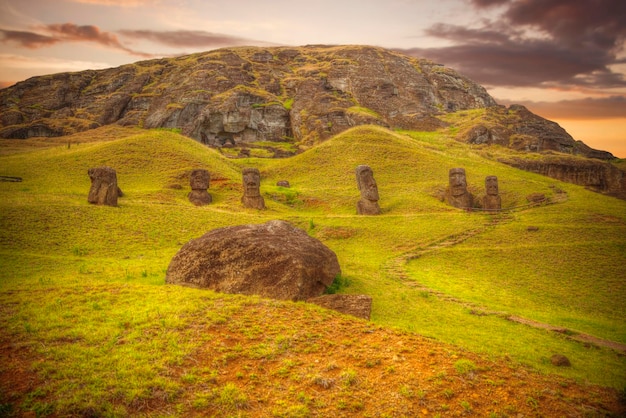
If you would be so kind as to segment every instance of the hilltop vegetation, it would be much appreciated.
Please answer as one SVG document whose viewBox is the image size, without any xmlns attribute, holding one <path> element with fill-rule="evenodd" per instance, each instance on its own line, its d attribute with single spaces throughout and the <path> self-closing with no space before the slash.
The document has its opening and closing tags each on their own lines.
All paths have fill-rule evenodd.
<svg viewBox="0 0 626 418">
<path fill-rule="evenodd" d="M 626 262 L 626 202 L 484 159 L 484 151 L 431 132 L 393 132 L 380 127 L 366 126 L 351 129 L 290 159 L 228 158 L 172 131 L 108 127 L 68 137 L 5 142 L 0 150 L 0 175 L 21 177 L 23 182 L 0 182 L 0 347 L 1 412 L 74 415 L 360 416 L 460 415 L 474 413 L 480 416 L 623 414 L 618 395 L 626 386 L 626 362 L 622 352 L 571 338 L 583 334 L 626 345 L 626 288 L 623 273 Z M 365 322 L 302 303 L 281 302 L 164 285 L 165 270 L 171 258 L 185 242 L 219 226 L 264 222 L 271 219 L 286 219 L 319 239 L 336 252 L 342 268 L 338 292 L 367 294 L 373 297 L 372 322 Z M 498 175 L 504 212 L 496 216 L 453 209 L 439 199 L 451 167 L 465 167 L 471 192 L 480 196 L 486 175 Z M 115 167 L 123 194 L 118 208 L 89 206 L 87 168 L 103 165 Z M 359 196 L 353 170 L 359 164 L 370 164 L 378 184 L 383 214 L 370 217 L 357 216 L 354 209 Z M 258 212 L 240 206 L 242 167 L 259 167 L 267 210 Z M 212 205 L 197 208 L 187 201 L 189 171 L 203 167 L 211 172 Z M 514 316 L 561 328 L 561 333 L 510 321 Z M 526 195 L 543 192 L 552 203 L 528 208 Z M 568 356 L 573 367 L 559 368 L 549 362 L 553 353 Z M 282 179 L 290 180 L 291 188 L 274 186 Z"/>
</svg>

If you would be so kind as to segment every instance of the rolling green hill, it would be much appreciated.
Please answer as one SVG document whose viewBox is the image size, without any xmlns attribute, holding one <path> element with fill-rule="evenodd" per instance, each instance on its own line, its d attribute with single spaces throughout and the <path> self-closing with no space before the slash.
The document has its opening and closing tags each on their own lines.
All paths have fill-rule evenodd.
<svg viewBox="0 0 626 418">
<path fill-rule="evenodd" d="M 625 353 L 599 345 L 600 341 L 626 344 L 626 202 L 487 160 L 476 149 L 432 132 L 396 132 L 362 125 L 289 159 L 230 159 L 172 131 L 104 128 L 73 136 L 47 140 L 7 141 L 0 153 L 0 175 L 23 177 L 23 182 L 0 182 L 0 324 L 2 337 L 3 377 L 28 374 L 35 384 L 1 388 L 0 405 L 6 410 L 105 415 L 141 414 L 176 415 L 222 411 L 223 416 L 322 416 L 326 413 L 375 415 L 375 400 L 353 403 L 371 383 L 370 397 L 377 396 L 372 373 L 382 368 L 385 339 L 361 344 L 363 328 L 393 335 L 394 344 L 405 344 L 404 356 L 426 346 L 438 362 L 454 363 L 466 357 L 482 378 L 472 380 L 462 373 L 461 380 L 439 376 L 419 384 L 399 377 L 393 391 L 408 407 L 440 414 L 476 412 L 497 414 L 532 413 L 534 402 L 544 408 L 559 396 L 508 382 L 507 389 L 540 391 L 519 401 L 490 405 L 470 397 L 471 387 L 499 381 L 490 374 L 509 366 L 532 382 L 546 374 L 563 388 L 587 383 L 623 390 L 626 386 Z M 300 303 L 275 302 L 163 285 L 168 262 L 184 243 L 220 226 L 264 222 L 271 219 L 286 219 L 335 250 L 342 268 L 338 292 L 373 296 L 372 325 Z M 486 175 L 498 175 L 504 211 L 497 215 L 460 211 L 439 200 L 451 167 L 465 167 L 471 192 L 480 197 Z M 117 208 L 88 205 L 88 167 L 114 166 L 123 195 Z M 379 187 L 381 216 L 356 216 L 357 189 L 353 171 L 358 164 L 370 164 Z M 257 211 L 241 207 L 241 169 L 245 167 L 259 167 L 267 210 Z M 212 205 L 197 208 L 187 201 L 189 171 L 203 167 L 211 172 Z M 319 377 L 307 365 L 318 361 L 335 372 L 334 383 L 346 382 L 352 392 L 319 394 L 325 385 L 309 383 Z M 261 382 L 275 389 L 262 403 L 251 402 L 262 372 L 241 358 L 278 364 Z M 279 319 L 277 312 L 296 319 L 302 330 L 297 339 Z M 529 208 L 526 195 L 543 192 L 551 203 Z M 573 367 L 559 369 L 549 362 L 553 354 L 567 355 Z M 331 368 L 328 351 L 336 351 L 349 356 Z M 288 405 L 277 402 L 279 390 L 294 391 Z M 188 366 L 200 356 L 217 364 Z M 583 334 L 597 338 L 586 343 L 571 339 Z M 338 320 L 346 333 L 330 336 Z M 301 398 L 324 397 L 325 406 Z M 467 399 L 444 394 L 453 387 Z M 283 178 L 291 183 L 290 189 L 274 185 Z M 510 319 L 519 317 L 536 325 L 532 327 Z M 355 356 L 361 348 L 369 353 L 365 359 Z M 413 334 L 431 337 L 415 342 Z M 273 336 L 272 345 L 263 340 L 263 335 Z M 557 328 L 562 332 L 541 328 L 540 324 Z"/>
</svg>

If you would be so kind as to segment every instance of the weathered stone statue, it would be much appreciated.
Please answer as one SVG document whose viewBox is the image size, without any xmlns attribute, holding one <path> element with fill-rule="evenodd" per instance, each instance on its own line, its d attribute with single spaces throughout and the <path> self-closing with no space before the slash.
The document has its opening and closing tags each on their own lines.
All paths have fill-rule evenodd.
<svg viewBox="0 0 626 418">
<path fill-rule="evenodd" d="M 107 167 L 89 168 L 88 173 L 91 180 L 91 185 L 88 197 L 88 202 L 93 204 L 113 206 L 117 206 L 118 197 L 122 194 L 118 186 L 116 172 L 113 168 Z"/>
<path fill-rule="evenodd" d="M 486 194 L 483 198 L 483 209 L 487 211 L 499 211 L 501 208 L 501 198 L 499 194 L 498 180 L 496 176 L 487 176 L 485 179 L 485 184 Z"/>
<path fill-rule="evenodd" d="M 254 168 L 245 168 L 243 171 L 243 180 L 244 194 L 241 200 L 244 206 L 247 207 L 257 209 L 265 209 L 265 205 L 264 200 L 260 193 L 260 173 L 258 169 Z"/>
<path fill-rule="evenodd" d="M 376 215 L 382 213 L 378 203 L 379 195 L 376 183 L 374 179 L 372 169 L 366 165 L 359 165 L 356 169 L 356 175 L 357 183 L 361 196 L 361 197 L 357 204 L 357 213 L 364 215 Z"/>
<path fill-rule="evenodd" d="M 192 171 L 190 178 L 190 186 L 192 190 L 188 195 L 188 200 L 197 206 L 207 205 L 212 202 L 212 197 L 207 190 L 210 184 L 210 175 L 208 171 L 203 169 L 197 169 Z"/>
<path fill-rule="evenodd" d="M 461 168 L 453 168 L 449 170 L 449 186 L 446 192 L 446 200 L 449 205 L 459 208 L 466 209 L 472 208 L 473 202 L 473 197 L 467 188 L 467 183 L 465 169 Z"/>
</svg>

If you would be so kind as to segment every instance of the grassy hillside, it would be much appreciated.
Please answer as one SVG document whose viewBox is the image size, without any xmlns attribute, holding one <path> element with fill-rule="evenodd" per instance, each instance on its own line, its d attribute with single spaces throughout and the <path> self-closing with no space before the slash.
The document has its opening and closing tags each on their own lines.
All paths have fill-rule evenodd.
<svg viewBox="0 0 626 418">
<path fill-rule="evenodd" d="M 0 175 L 23 177 L 20 183 L 0 182 L 0 318 L 2 353 L 1 377 L 25 383 L 1 386 L 0 407 L 5 410 L 107 415 L 146 414 L 246 416 L 410 415 L 417 412 L 509 416 L 519 413 L 566 414 L 558 411 L 615 408 L 616 394 L 583 386 L 586 382 L 622 390 L 626 387 L 626 361 L 620 352 L 570 339 L 582 333 L 625 344 L 626 203 L 485 159 L 466 146 L 435 133 L 396 132 L 360 126 L 290 159 L 231 159 L 173 132 L 108 128 L 56 141 L 8 141 L 0 151 Z M 342 268 L 340 293 L 367 293 L 374 298 L 371 324 L 307 306 L 163 285 L 168 262 L 184 243 L 216 227 L 264 221 L 283 218 L 306 230 L 336 252 Z M 439 201 L 451 167 L 465 167 L 471 192 L 480 197 L 486 175 L 498 175 L 505 213 L 496 216 L 454 209 Z M 89 187 L 88 168 L 102 165 L 114 166 L 123 195 L 117 208 L 91 206 L 85 201 Z M 355 215 L 359 196 L 353 170 L 358 164 L 370 164 L 378 184 L 383 214 L 374 218 Z M 267 210 L 257 211 L 240 207 L 242 167 L 259 167 Z M 189 171 L 205 167 L 211 174 L 212 205 L 197 208 L 187 201 Z M 556 203 L 529 208 L 524 196 L 542 192 Z M 508 320 L 512 315 L 564 329 L 558 333 Z M 565 354 L 573 367 L 557 368 L 548 361 L 553 354 Z M 282 179 L 290 180 L 291 189 L 274 186 Z"/>
</svg>

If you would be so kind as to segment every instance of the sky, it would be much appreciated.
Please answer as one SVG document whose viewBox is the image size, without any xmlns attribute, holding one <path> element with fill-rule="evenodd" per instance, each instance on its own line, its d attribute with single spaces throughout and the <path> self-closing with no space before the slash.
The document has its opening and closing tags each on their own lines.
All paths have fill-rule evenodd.
<svg viewBox="0 0 626 418">
<path fill-rule="evenodd" d="M 612 152 L 617 157 L 626 158 L 626 0 L 618 0 L 244 0 L 0 0 L 0 87 L 6 87 L 33 76 L 62 72 L 109 68 L 146 59 L 175 56 L 233 46 L 298 46 L 312 44 L 380 46 L 443 64 L 483 85 L 499 104 L 523 104 L 533 112 L 558 123 L 575 138 L 594 148 Z"/>
</svg>

